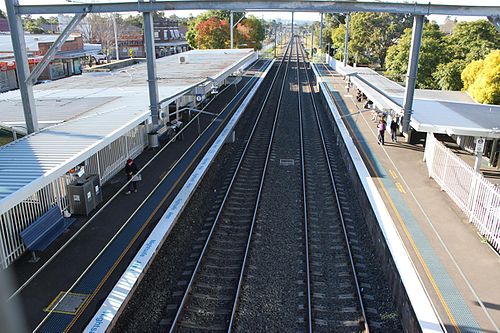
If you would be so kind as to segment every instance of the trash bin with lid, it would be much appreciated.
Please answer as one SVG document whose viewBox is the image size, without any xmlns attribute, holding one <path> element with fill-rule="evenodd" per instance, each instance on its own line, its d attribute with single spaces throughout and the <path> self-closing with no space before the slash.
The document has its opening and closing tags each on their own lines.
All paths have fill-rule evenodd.
<svg viewBox="0 0 500 333">
<path fill-rule="evenodd" d="M 159 145 L 159 137 L 158 132 L 154 131 L 155 132 L 149 132 L 148 135 L 148 146 L 151 148 L 157 148 Z"/>
</svg>

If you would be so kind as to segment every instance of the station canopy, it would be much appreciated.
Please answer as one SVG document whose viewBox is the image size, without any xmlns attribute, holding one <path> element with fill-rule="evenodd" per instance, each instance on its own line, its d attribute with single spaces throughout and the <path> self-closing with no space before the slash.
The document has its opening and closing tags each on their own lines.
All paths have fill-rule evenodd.
<svg viewBox="0 0 500 333">
<path fill-rule="evenodd" d="M 6 211 L 40 189 L 62 176 L 70 169 L 79 164 L 127 132 L 150 118 L 146 64 L 143 63 L 106 73 L 88 73 L 34 86 L 34 93 L 39 116 L 46 124 L 61 123 L 43 129 L 0 148 L 0 211 Z M 189 94 L 194 87 L 226 78 L 242 67 L 256 60 L 257 56 L 253 50 L 245 49 L 236 50 L 214 50 L 192 51 L 181 54 L 188 59 L 187 63 L 179 64 L 178 55 L 157 59 L 160 100 L 170 103 L 184 94 Z M 0 94 L 0 122 L 23 122 L 23 114 L 20 94 L 18 90 Z"/>
<path fill-rule="evenodd" d="M 413 104 L 413 112 L 410 125 L 417 131 L 453 135 L 484 137 L 489 139 L 500 138 L 500 106 L 476 103 L 466 92 L 458 91 L 416 89 Z M 388 112 L 393 111 L 401 115 L 405 89 L 404 87 L 371 69 L 362 67 L 343 66 L 340 62 L 334 61 L 332 65 L 337 72 L 348 77 L 380 110 Z"/>
</svg>

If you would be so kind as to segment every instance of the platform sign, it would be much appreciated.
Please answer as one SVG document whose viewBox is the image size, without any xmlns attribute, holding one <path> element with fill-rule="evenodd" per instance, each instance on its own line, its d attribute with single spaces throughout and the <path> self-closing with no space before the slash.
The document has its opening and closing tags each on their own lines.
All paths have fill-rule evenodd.
<svg viewBox="0 0 500 333">
<path fill-rule="evenodd" d="M 197 102 L 201 102 L 203 100 L 203 96 L 201 94 L 197 94 L 196 96 L 196 100 Z"/>
<path fill-rule="evenodd" d="M 476 153 L 480 153 L 484 152 L 485 141 L 486 141 L 485 139 L 480 137 L 481 138 L 477 138 L 476 141 L 475 151 Z"/>
</svg>

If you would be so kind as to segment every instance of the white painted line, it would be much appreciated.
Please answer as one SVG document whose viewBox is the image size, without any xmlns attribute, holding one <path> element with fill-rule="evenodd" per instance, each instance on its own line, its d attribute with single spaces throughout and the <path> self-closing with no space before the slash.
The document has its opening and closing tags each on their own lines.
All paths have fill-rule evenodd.
<svg viewBox="0 0 500 333">
<path fill-rule="evenodd" d="M 440 322 L 431 303 L 415 268 L 391 217 L 374 182 L 369 173 L 351 137 L 348 132 L 334 103 L 330 96 L 327 92 L 328 88 L 314 66 L 312 66 L 323 94 L 327 102 L 345 143 L 357 172 L 371 205 L 399 273 L 403 284 L 407 293 L 418 321 L 423 332 L 443 332 Z"/>
<path fill-rule="evenodd" d="M 246 108 L 252 99 L 255 93 L 268 73 L 274 62 L 274 59 L 264 72 L 260 74 L 254 86 L 247 96 L 198 165 L 168 208 L 141 248 L 99 309 L 87 326 L 83 332 L 90 333 L 103 333 L 107 331 L 127 299 L 139 280 L 145 269 L 151 262 L 159 247 L 163 243 L 197 187 L 208 169 L 211 163 L 221 149 L 226 139 L 231 133 Z"/>
</svg>

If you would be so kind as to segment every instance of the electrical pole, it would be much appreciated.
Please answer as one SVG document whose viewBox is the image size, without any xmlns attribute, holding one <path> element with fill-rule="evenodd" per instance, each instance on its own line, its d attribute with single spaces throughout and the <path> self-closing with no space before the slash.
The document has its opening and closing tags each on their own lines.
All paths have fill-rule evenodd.
<svg viewBox="0 0 500 333">
<path fill-rule="evenodd" d="M 323 40 L 323 13 L 320 13 L 320 25 L 319 42 L 319 49 L 322 50 L 323 48 L 322 42 Z"/>
<path fill-rule="evenodd" d="M 277 27 L 275 23 L 274 28 L 274 56 L 276 59 L 277 53 Z"/>
<path fill-rule="evenodd" d="M 114 14 L 113 12 L 112 17 L 114 32 L 115 45 L 116 59 L 117 61 L 120 60 L 119 53 L 118 37 L 117 33 L 117 29 L 115 13 Z"/>
<path fill-rule="evenodd" d="M 314 53 L 314 27 L 312 24 L 311 29 L 311 60 L 313 59 Z"/>
<path fill-rule="evenodd" d="M 343 65 L 346 66 L 347 66 L 348 62 L 348 51 L 349 33 L 349 28 L 350 14 L 348 13 L 346 17 L 346 26 L 345 41 L 344 54 Z"/>
<path fill-rule="evenodd" d="M 233 11 L 231 11 L 230 14 L 230 48 L 233 49 L 234 47 L 234 35 L 233 22 L 234 18 Z"/>
</svg>

